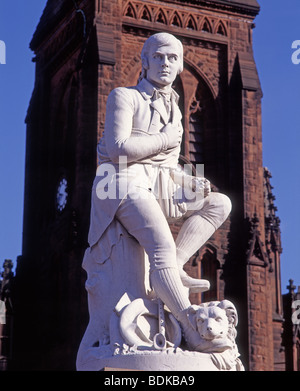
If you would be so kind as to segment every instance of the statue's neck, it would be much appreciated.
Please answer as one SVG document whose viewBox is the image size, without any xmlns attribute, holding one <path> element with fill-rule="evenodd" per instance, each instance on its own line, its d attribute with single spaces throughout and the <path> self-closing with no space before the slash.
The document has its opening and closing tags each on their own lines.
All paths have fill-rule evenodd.
<svg viewBox="0 0 300 391">
<path fill-rule="evenodd" d="M 172 88 L 171 84 L 165 86 L 159 85 L 156 83 L 147 79 L 148 82 L 152 85 L 160 92 L 164 94 L 168 94 L 171 93 L 172 89 Z"/>
</svg>

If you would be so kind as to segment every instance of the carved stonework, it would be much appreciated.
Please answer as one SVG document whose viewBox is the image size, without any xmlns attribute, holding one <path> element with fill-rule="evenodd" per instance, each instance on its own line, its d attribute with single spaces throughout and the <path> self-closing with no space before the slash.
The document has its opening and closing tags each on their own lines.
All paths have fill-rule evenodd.
<svg viewBox="0 0 300 391">
<path fill-rule="evenodd" d="M 238 315 L 234 304 L 227 300 L 206 302 L 199 305 L 193 305 L 189 310 L 188 315 L 191 326 L 199 335 L 199 342 L 198 351 L 190 350 L 186 342 L 184 333 L 179 323 L 168 309 L 156 296 L 155 292 L 151 290 L 148 272 L 148 260 L 139 244 L 120 227 L 120 241 L 115 245 L 110 258 L 103 262 L 94 252 L 99 252 L 98 248 L 86 251 L 83 266 L 89 276 L 86 285 L 89 296 L 89 302 L 92 309 L 90 321 L 78 352 L 77 361 L 77 371 L 98 371 L 105 367 L 146 370 L 215 371 L 243 371 L 244 367 L 239 358 L 239 352 L 235 341 L 237 334 Z M 106 255 L 102 254 L 103 260 Z"/>
<path fill-rule="evenodd" d="M 277 252 L 282 253 L 281 244 L 280 219 L 276 216 L 277 208 L 274 203 L 276 198 L 272 191 L 273 187 L 270 182 L 270 178 L 272 178 L 270 171 L 266 168 L 264 168 L 264 197 L 265 219 L 265 233 L 266 241 L 268 248 L 268 252 Z"/>
<path fill-rule="evenodd" d="M 144 21 L 161 24 L 181 29 L 185 29 L 189 31 L 202 32 L 227 37 L 228 22 L 227 20 L 223 20 L 216 18 L 211 18 L 207 16 L 200 15 L 196 8 L 194 13 L 188 12 L 182 7 L 176 5 L 177 10 L 171 5 L 169 6 L 165 4 L 163 8 L 155 4 L 148 5 L 140 1 L 125 1 L 123 9 L 123 23 L 130 23 L 129 19 L 140 21 Z"/>
<path fill-rule="evenodd" d="M 265 267 L 269 264 L 264 244 L 261 239 L 261 235 L 259 229 L 259 220 L 256 213 L 252 219 L 251 218 L 250 225 L 250 238 L 248 244 L 247 259 L 247 263 L 253 265 L 261 266 Z"/>
</svg>

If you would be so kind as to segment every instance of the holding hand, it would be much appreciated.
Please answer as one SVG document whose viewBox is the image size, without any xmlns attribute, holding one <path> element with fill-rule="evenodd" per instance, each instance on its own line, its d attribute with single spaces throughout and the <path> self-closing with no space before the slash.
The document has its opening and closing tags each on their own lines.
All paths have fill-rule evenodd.
<svg viewBox="0 0 300 391">
<path fill-rule="evenodd" d="M 203 177 L 197 177 L 190 175 L 186 174 L 183 169 L 179 166 L 178 165 L 178 169 L 171 169 L 170 171 L 170 175 L 176 185 L 177 184 L 181 186 L 181 187 L 186 188 L 190 190 L 195 193 L 202 193 L 204 197 L 206 197 L 210 194 L 211 190 L 211 186 L 209 180 Z"/>
<path fill-rule="evenodd" d="M 182 137 L 182 130 L 180 126 L 175 126 L 170 123 L 169 123 L 163 128 L 162 133 L 163 131 L 166 135 L 168 139 L 168 149 L 174 148 L 178 146 L 180 144 Z"/>
<path fill-rule="evenodd" d="M 204 197 L 206 197 L 210 194 L 211 190 L 210 181 L 205 178 L 198 177 L 194 177 L 191 182 L 191 187 L 194 192 L 199 193 L 203 191 L 204 193 Z"/>
</svg>

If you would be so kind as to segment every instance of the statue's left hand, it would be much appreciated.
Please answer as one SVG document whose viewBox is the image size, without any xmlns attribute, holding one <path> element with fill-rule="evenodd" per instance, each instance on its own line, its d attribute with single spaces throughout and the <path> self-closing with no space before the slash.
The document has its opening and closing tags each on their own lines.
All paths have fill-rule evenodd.
<svg viewBox="0 0 300 391">
<path fill-rule="evenodd" d="M 191 187 L 193 191 L 197 193 L 204 192 L 204 197 L 206 197 L 210 194 L 211 190 L 210 182 L 208 179 L 199 177 L 194 177 L 191 182 Z"/>
</svg>

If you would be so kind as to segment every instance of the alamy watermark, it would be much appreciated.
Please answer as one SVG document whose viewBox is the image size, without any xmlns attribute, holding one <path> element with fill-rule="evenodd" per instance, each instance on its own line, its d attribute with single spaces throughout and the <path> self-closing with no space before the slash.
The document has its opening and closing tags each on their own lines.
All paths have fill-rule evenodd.
<svg viewBox="0 0 300 391">
<path fill-rule="evenodd" d="M 296 65 L 300 64 L 300 40 L 294 40 L 292 44 L 292 49 L 296 49 L 292 54 L 291 59 L 293 64 Z"/>
<path fill-rule="evenodd" d="M 6 64 L 6 46 L 4 41 L 0 40 L 0 64 Z"/>
<path fill-rule="evenodd" d="M 296 300 L 292 302 L 292 308 L 295 309 L 297 309 L 293 312 L 292 317 L 292 322 L 295 326 L 296 325 L 300 324 L 300 300 Z"/>
<path fill-rule="evenodd" d="M 200 200 L 204 198 L 210 190 L 210 182 L 204 178 L 204 164 L 196 164 L 196 176 L 193 175 L 194 171 L 192 165 L 186 164 L 182 167 L 174 168 L 148 164 L 127 164 L 127 156 L 119 156 L 119 164 L 113 164 L 109 162 L 100 164 L 98 167 L 96 175 L 98 179 L 96 187 L 96 195 L 100 200 L 109 199 L 124 199 L 130 194 L 130 199 L 145 199 L 155 197 L 162 199 L 169 199 L 170 194 L 167 188 L 163 191 L 157 189 L 159 178 L 165 183 L 168 184 L 171 177 L 177 186 L 176 191 L 171 195 L 174 201 L 187 200 Z"/>
</svg>

